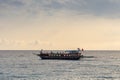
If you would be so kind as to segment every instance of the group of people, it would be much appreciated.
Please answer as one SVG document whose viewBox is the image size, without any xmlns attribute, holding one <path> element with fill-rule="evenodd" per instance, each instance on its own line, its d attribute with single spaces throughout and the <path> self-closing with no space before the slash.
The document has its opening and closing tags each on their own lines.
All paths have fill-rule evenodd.
<svg viewBox="0 0 120 80">
<path fill-rule="evenodd" d="M 81 53 L 81 50 L 83 53 L 84 49 L 82 48 L 83 49 L 77 48 L 78 49 L 78 53 Z M 41 55 L 43 53 L 43 49 L 41 49 L 40 52 Z M 51 53 L 53 53 L 52 50 Z"/>
</svg>

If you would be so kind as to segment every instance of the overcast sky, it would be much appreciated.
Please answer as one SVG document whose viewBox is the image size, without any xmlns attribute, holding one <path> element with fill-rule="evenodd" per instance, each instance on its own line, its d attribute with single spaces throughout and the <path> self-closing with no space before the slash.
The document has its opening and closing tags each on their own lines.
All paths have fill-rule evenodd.
<svg viewBox="0 0 120 80">
<path fill-rule="evenodd" d="M 75 49 L 79 47 L 82 48 L 89 50 L 97 50 L 95 49 L 102 50 L 120 50 L 120 0 L 0 0 L 0 49 L 3 50 L 21 50 L 21 49 L 25 50 L 29 50 L 33 49 L 37 50 L 38 49 Z"/>
</svg>

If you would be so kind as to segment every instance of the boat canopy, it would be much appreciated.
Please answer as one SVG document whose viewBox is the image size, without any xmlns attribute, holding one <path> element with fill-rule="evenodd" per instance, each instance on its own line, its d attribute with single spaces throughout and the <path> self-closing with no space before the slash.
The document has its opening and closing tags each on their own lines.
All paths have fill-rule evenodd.
<svg viewBox="0 0 120 80">
<path fill-rule="evenodd" d="M 68 51 L 64 51 L 67 53 L 78 53 L 78 50 L 66 50 Z"/>
</svg>

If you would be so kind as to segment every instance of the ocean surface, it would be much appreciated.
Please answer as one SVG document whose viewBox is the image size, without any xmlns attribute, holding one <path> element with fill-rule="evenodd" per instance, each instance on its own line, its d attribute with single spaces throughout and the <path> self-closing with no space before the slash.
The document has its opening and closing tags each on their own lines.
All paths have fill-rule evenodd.
<svg viewBox="0 0 120 80">
<path fill-rule="evenodd" d="M 83 55 L 86 57 L 79 59 L 81 60 L 42 60 L 37 56 L 32 53 L 39 53 L 39 51 L 35 50 L 1 50 L 0 53 L 0 80 L 120 80 L 120 51 L 85 51 Z"/>
</svg>

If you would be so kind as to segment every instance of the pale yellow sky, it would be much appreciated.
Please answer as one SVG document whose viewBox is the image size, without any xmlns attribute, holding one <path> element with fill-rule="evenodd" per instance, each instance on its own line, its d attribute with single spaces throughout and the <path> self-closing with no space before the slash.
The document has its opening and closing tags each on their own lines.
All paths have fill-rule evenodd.
<svg viewBox="0 0 120 80">
<path fill-rule="evenodd" d="M 23 23 L 25 22 L 20 22 L 12 21 L 0 23 L 4 26 L 2 29 L 0 33 L 1 40 L 0 41 L 0 49 L 42 49 L 40 48 L 47 49 L 75 49 L 78 47 L 88 49 L 119 49 L 120 45 L 120 38 L 119 36 L 120 32 L 120 27 L 119 19 L 109 19 L 97 17 L 89 16 L 71 16 L 71 17 L 68 15 L 67 14 L 63 16 L 52 16 L 52 18 L 50 19 L 46 19 L 50 17 L 47 17 L 44 21 L 41 19 L 36 19 L 25 24 Z M 42 24 L 41 22 L 42 20 Z M 8 24 L 5 24 L 6 23 Z"/>
<path fill-rule="evenodd" d="M 88 9 L 88 15 L 86 11 L 85 12 L 83 11 L 87 9 L 86 8 L 82 8 L 81 7 L 85 2 L 80 6 L 76 6 L 75 8 L 75 4 L 77 5 L 77 1 L 68 1 L 74 6 L 64 3 L 68 0 L 64 0 L 63 2 L 53 3 L 52 1 L 49 6 L 44 5 L 49 3 L 45 2 L 39 4 L 43 6 L 36 6 L 33 4 L 34 7 L 30 8 L 30 10 L 33 13 L 29 12 L 29 6 L 28 5 L 33 3 L 32 1 L 28 3 L 26 2 L 22 2 L 25 3 L 24 6 L 25 7 L 21 7 L 22 4 L 18 3 L 15 4 L 17 5 L 11 6 L 12 1 L 13 2 L 17 0 L 12 0 L 7 3 L 3 1 L 1 4 L 3 3 L 7 5 L 7 7 L 10 6 L 10 8 L 5 8 L 1 7 L 2 12 L 0 12 L 0 50 L 27 50 L 25 49 L 29 50 L 48 49 L 75 49 L 79 47 L 88 50 L 119 50 L 120 48 L 120 36 L 119 38 L 120 32 L 120 19 L 116 18 L 119 14 L 115 14 L 116 16 L 109 14 L 110 10 L 107 12 L 100 13 L 97 9 L 97 7 L 94 11 L 93 8 Z M 59 8 L 61 6 L 57 6 L 58 3 L 61 4 L 65 4 L 63 5 L 62 5 L 63 9 Z M 53 7 L 49 8 L 51 10 L 47 10 L 50 5 L 54 5 Z M 19 7 L 18 6 L 19 4 L 20 10 L 15 10 Z M 101 6 L 102 11 L 106 10 Z M 111 6 L 111 4 L 106 3 L 106 5 Z M 8 11 L 10 10 L 14 10 L 17 12 L 12 11 Z M 87 5 L 92 6 L 86 2 Z M 73 8 L 73 10 L 72 10 L 68 8 Z M 107 0 L 108 2 L 111 0 Z M 81 8 L 77 9 L 77 7 Z M 79 10 L 81 11 L 79 14 Z M 96 3 L 94 4 L 97 4 L 97 0 Z M 43 8 L 46 7 L 48 7 L 47 8 Z M 83 0 L 78 0 L 81 1 Z M 104 2 L 103 0 L 101 1 Z M 27 9 L 22 9 L 25 8 Z"/>
</svg>

